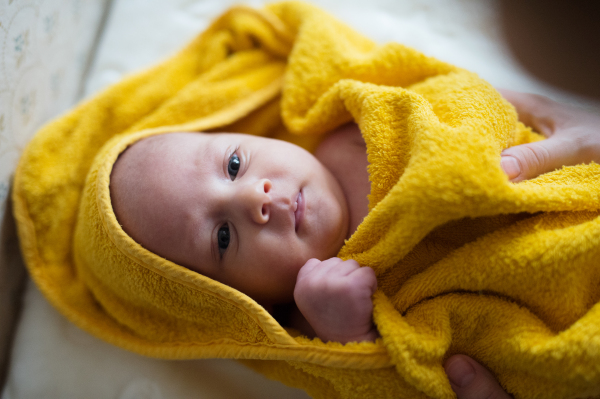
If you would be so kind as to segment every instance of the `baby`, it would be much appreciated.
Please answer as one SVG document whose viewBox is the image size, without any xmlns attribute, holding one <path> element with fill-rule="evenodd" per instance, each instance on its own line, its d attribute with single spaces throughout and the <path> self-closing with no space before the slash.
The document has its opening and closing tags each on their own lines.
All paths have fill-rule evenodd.
<svg viewBox="0 0 600 399">
<path fill-rule="evenodd" d="M 114 167 L 111 180 L 111 193 L 114 210 L 125 231 L 146 248 L 170 260 L 237 289 L 252 297 L 271 312 L 274 305 L 294 302 L 300 312 L 291 311 L 290 325 L 309 335 L 340 342 L 372 340 L 378 336 L 372 321 L 372 295 L 377 285 L 373 269 L 333 257 L 367 214 L 369 186 L 365 145 L 357 125 L 349 124 L 330 134 L 313 155 L 298 147 L 282 141 L 237 134 L 171 133 L 144 139 L 124 152 Z M 511 180 L 516 182 L 559 167 L 599 160 L 597 116 L 580 112 L 538 96 L 503 91 L 504 95 L 516 106 L 523 121 L 551 138 L 545 141 L 509 148 L 502 153 L 502 165 Z M 553 155 L 539 158 L 537 153 Z"/>
<path fill-rule="evenodd" d="M 331 133 L 313 155 L 298 146 L 283 141 L 241 134 L 169 133 L 141 140 L 125 151 L 114 166 L 111 178 L 111 197 L 116 216 L 126 232 L 142 246 L 167 259 L 243 292 L 272 312 L 274 305 L 295 302 L 299 311 L 291 311 L 290 324 L 305 334 L 339 342 L 374 340 L 378 334 L 372 322 L 372 295 L 378 285 L 373 270 L 350 261 L 333 258 L 367 214 L 370 185 L 368 180 L 366 147 L 357 125 L 348 124 Z"/>
</svg>

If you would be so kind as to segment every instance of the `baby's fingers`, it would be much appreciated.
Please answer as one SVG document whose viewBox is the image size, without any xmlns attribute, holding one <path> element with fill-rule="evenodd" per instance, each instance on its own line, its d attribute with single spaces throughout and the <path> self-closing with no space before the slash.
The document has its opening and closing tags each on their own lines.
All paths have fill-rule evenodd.
<svg viewBox="0 0 600 399">
<path fill-rule="evenodd" d="M 304 278 L 312 272 L 321 264 L 321 261 L 317 259 L 313 258 L 307 261 L 300 269 L 297 276 L 297 281 L 302 279 L 303 278 Z"/>
<path fill-rule="evenodd" d="M 368 288 L 370 289 L 370 296 L 377 290 L 377 279 L 375 273 L 373 269 L 369 267 L 360 267 L 352 272 L 352 276 L 358 280 Z"/>
</svg>

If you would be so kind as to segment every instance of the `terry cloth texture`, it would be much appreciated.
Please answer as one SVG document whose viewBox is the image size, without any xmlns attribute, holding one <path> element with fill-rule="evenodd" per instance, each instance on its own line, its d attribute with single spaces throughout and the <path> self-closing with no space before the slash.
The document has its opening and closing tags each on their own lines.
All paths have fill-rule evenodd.
<svg viewBox="0 0 600 399">
<path fill-rule="evenodd" d="M 396 43 L 378 46 L 312 6 L 294 2 L 274 4 L 261 11 L 237 6 L 223 15 L 185 49 L 161 65 L 125 79 L 42 129 L 27 147 L 15 176 L 14 199 L 22 250 L 33 279 L 52 304 L 78 326 L 111 343 L 147 356 L 176 359 L 219 357 L 240 359 L 265 375 L 304 389 L 317 398 L 454 398 L 442 365 L 446 358 L 460 352 L 483 362 L 515 398 L 570 398 L 600 395 L 600 264 L 600 167 L 596 164 L 567 167 L 518 184 L 510 184 L 499 166 L 502 149 L 541 138 L 518 122 L 515 110 L 487 83 L 474 74 L 439 61 Z M 374 296 L 374 319 L 382 337 L 377 342 L 344 344 L 311 340 L 279 325 L 262 307 L 245 295 L 148 252 L 124 233 L 116 219 L 110 202 L 109 179 L 114 161 L 126 147 L 140 138 L 171 131 L 235 131 L 288 139 L 313 150 L 322 134 L 353 119 L 358 123 L 367 144 L 371 188 L 369 214 L 338 255 L 375 268 L 380 288 Z"/>
</svg>

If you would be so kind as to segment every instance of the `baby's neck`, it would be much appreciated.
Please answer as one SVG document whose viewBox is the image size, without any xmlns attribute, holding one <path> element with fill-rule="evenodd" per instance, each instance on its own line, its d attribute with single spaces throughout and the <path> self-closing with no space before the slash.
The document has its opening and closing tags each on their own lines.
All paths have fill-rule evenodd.
<svg viewBox="0 0 600 399">
<path fill-rule="evenodd" d="M 368 213 L 368 196 L 370 192 L 370 183 L 367 169 L 368 163 L 365 143 L 357 124 L 351 123 L 338 128 L 327 137 L 319 146 L 315 152 L 316 157 L 334 176 L 338 180 L 346 198 L 349 212 L 349 228 L 347 238 L 351 236 Z"/>
</svg>

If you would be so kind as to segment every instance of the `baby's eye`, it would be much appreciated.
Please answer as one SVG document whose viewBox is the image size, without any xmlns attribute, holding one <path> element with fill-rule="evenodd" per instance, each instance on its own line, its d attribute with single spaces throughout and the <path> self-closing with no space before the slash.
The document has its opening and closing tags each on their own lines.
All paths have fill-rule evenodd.
<svg viewBox="0 0 600 399">
<path fill-rule="evenodd" d="M 230 158 L 229 160 L 228 167 L 228 172 L 231 178 L 231 180 L 235 180 L 235 178 L 240 168 L 240 161 L 238 156 L 234 153 Z"/>
<path fill-rule="evenodd" d="M 219 252 L 221 256 L 228 247 L 230 240 L 230 232 L 227 223 L 219 228 L 217 235 L 218 246 L 219 248 Z"/>
</svg>

